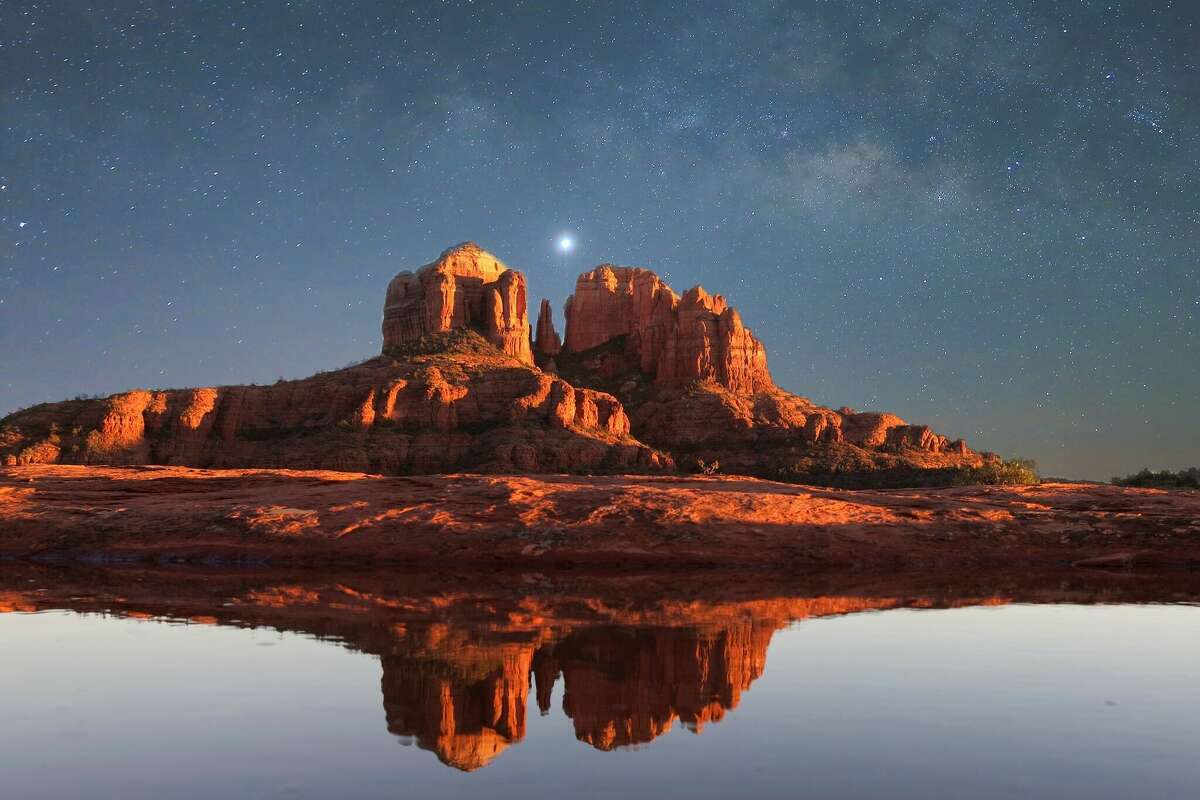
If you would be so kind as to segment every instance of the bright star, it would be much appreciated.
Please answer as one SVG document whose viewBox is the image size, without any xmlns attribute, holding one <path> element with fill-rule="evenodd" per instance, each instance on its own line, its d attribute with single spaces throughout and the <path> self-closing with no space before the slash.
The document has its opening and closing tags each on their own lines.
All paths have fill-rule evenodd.
<svg viewBox="0 0 1200 800">
<path fill-rule="evenodd" d="M 575 246 L 575 242 L 572 236 L 565 234 L 559 237 L 557 241 L 557 247 L 560 252 L 567 253 L 571 252 Z"/>
</svg>

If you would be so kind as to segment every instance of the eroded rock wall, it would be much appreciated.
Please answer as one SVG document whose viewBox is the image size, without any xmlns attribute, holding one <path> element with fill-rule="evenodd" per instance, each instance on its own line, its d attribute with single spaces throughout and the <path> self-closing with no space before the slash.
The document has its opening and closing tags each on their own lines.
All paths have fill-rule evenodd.
<svg viewBox="0 0 1200 800">
<path fill-rule="evenodd" d="M 162 391 L 134 391 L 103 399 L 46 404 L 9 417 L 0 433 L 0 463 L 12 465 L 39 463 L 98 464 L 157 464 L 202 467 L 276 467 L 341 469 L 391 474 L 440 472 L 466 468 L 500 471 L 642 470 L 664 468 L 670 462 L 630 437 L 628 416 L 617 399 L 602 392 L 580 388 L 531 367 L 518 366 L 498 355 L 471 359 L 439 357 L 400 362 L 385 356 L 346 369 L 268 386 L 240 386 Z"/>
<path fill-rule="evenodd" d="M 680 297 L 651 270 L 603 265 L 578 277 L 574 294 L 567 300 L 565 351 L 581 353 L 623 337 L 625 354 L 631 365 L 652 377 L 656 385 L 678 387 L 696 381 L 713 381 L 734 392 L 751 393 L 774 388 L 766 360 L 765 349 L 721 295 L 711 295 L 696 286 Z"/>
<path fill-rule="evenodd" d="M 460 327 L 475 330 L 507 354 L 527 364 L 533 364 L 527 306 L 527 293 L 525 277 L 473 243 L 467 242 L 444 251 L 437 260 L 414 271 L 402 271 L 388 285 L 384 308 L 382 330 L 384 351 L 417 340 L 430 333 L 443 333 Z"/>
</svg>

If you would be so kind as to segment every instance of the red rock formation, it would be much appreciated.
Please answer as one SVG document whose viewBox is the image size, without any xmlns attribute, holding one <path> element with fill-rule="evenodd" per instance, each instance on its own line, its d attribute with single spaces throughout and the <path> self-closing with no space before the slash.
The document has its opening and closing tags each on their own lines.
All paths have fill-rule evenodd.
<svg viewBox="0 0 1200 800">
<path fill-rule="evenodd" d="M 961 440 L 951 441 L 926 426 L 910 425 L 894 414 L 831 410 L 776 388 L 768 370 L 765 349 L 721 296 L 712 296 L 698 286 L 678 297 L 658 276 L 646 270 L 603 265 L 578 277 L 575 294 L 568 300 L 566 341 L 558 363 L 567 379 L 616 393 L 631 411 L 634 435 L 653 445 L 672 451 L 681 465 L 718 461 L 724 469 L 774 477 L 795 474 L 803 461 L 803 473 L 815 477 L 828 471 L 957 467 L 978 464 L 982 459 Z"/>
<path fill-rule="evenodd" d="M 562 348 L 561 340 L 554 326 L 552 310 L 549 300 L 542 299 L 536 326 L 536 336 L 534 346 L 535 355 L 540 358 L 552 358 L 558 355 Z"/>
<path fill-rule="evenodd" d="M 765 349 L 722 297 L 696 287 L 679 296 L 650 270 L 603 265 L 580 276 L 566 306 L 565 343 L 560 343 L 548 301 L 541 301 L 536 342 L 531 342 L 524 277 L 472 243 L 465 242 L 415 272 L 401 272 L 389 283 L 382 324 L 384 356 L 353 367 L 268 387 L 235 386 L 168 391 L 133 391 L 98 401 L 74 401 L 30 408 L 0 422 L 0 464 L 156 464 L 213 467 L 281 467 L 424 473 L 463 469 L 524 471 L 657 469 L 673 462 L 631 436 L 675 454 L 683 466 L 719 461 L 725 471 L 820 481 L 827 472 L 977 466 L 982 456 L 922 425 L 910 425 L 895 414 L 834 411 L 776 388 L 768 370 Z"/>
<path fill-rule="evenodd" d="M 466 242 L 443 252 L 437 260 L 414 271 L 402 271 L 388 284 L 382 328 L 384 350 L 416 340 L 427 334 L 445 332 L 457 328 L 473 328 L 506 353 L 527 364 L 533 363 L 530 347 L 530 330 L 527 312 L 525 278 L 473 243 Z"/>
<path fill-rule="evenodd" d="M 573 386 L 536 368 L 520 366 L 494 350 L 492 354 L 437 354 L 400 361 L 384 355 L 350 368 L 268 386 L 242 386 L 166 391 L 135 391 L 103 399 L 41 405 L 9 417 L 0 433 L 0 464 L 58 463 L 77 464 L 156 464 L 207 467 L 276 467 L 337 469 L 389 473 L 426 473 L 465 469 L 492 471 L 636 470 L 666 467 L 668 461 L 629 436 L 629 420 L 621 404 L 609 394 Z"/>
<path fill-rule="evenodd" d="M 677 308 L 677 321 L 672 335 L 667 338 L 664 352 L 660 355 L 656 381 L 659 385 L 678 386 L 697 380 L 712 381 L 736 393 L 747 394 L 772 390 L 774 385 L 767 367 L 765 348 L 742 323 L 740 316 L 735 309 L 728 307 L 723 297 L 710 295 L 698 286 L 686 291 Z"/>
<path fill-rule="evenodd" d="M 643 440 L 670 451 L 681 465 L 718 460 L 725 471 L 787 477 L 790 470 L 817 478 L 829 471 L 870 473 L 878 470 L 931 469 L 979 465 L 984 460 L 960 439 L 952 441 L 924 425 L 910 425 L 894 414 L 870 412 L 857 413 L 847 408 L 837 411 L 817 405 L 807 399 L 778 390 L 748 396 L 735 394 L 717 386 L 701 386 L 681 394 L 661 394 L 634 407 L 633 432 Z"/>
<path fill-rule="evenodd" d="M 696 380 L 713 381 L 737 393 L 752 393 L 775 388 L 766 364 L 765 350 L 721 295 L 711 296 L 698 286 L 679 297 L 658 276 L 648 270 L 603 265 L 578 277 L 574 294 L 568 299 L 566 307 L 567 327 L 564 349 L 578 354 L 625 336 L 624 352 L 630 362 L 661 386 L 682 386 Z"/>
<path fill-rule="evenodd" d="M 568 298 L 565 309 L 566 321 L 565 350 L 581 352 L 601 345 L 621 335 L 628 335 L 643 342 L 638 352 L 645 358 L 640 362 L 644 371 L 651 372 L 657 367 L 657 354 L 675 323 L 675 311 L 679 297 L 654 273 L 646 269 L 622 267 L 606 264 L 578 277 L 574 294 Z"/>
</svg>

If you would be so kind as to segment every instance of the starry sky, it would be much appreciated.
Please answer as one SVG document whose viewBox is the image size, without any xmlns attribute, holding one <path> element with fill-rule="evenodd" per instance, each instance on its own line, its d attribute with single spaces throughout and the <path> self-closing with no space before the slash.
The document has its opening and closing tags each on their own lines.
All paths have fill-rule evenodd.
<svg viewBox="0 0 1200 800">
<path fill-rule="evenodd" d="M 448 245 L 472 239 L 528 275 L 533 302 L 548 296 L 559 313 L 578 273 L 604 261 L 654 268 L 679 291 L 697 283 L 726 296 L 765 343 L 779 385 L 825 404 L 894 412 L 985 449 L 1038 460 L 1044 474 L 1104 479 L 1144 467 L 1179 468 L 1200 463 L 1200 10 L 1196 0 L 785 2 L 524 2 L 0 0 L 0 414 L 35 402 L 135 388 L 271 382 L 348 364 L 376 353 L 384 288 L 393 273 L 428 262 Z"/>
</svg>

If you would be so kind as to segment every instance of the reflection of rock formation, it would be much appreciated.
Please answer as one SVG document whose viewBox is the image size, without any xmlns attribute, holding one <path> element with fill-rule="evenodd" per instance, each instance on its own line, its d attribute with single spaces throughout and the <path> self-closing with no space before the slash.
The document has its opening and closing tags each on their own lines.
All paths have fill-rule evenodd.
<svg viewBox="0 0 1200 800">
<path fill-rule="evenodd" d="M 716 628 L 642 629 L 627 630 L 593 629 L 567 639 L 554 649 L 565 681 L 564 711 L 573 720 L 577 738 L 602 750 L 648 742 L 668 731 L 676 718 L 697 733 L 706 723 L 719 721 L 727 711 L 736 707 L 744 690 L 763 673 L 768 645 L 776 626 L 745 620 Z"/>
<path fill-rule="evenodd" d="M 677 718 L 694 731 L 720 719 L 739 702 L 741 694 L 764 670 L 767 646 L 778 623 L 758 623 L 745 619 L 714 626 L 667 628 L 625 628 L 605 626 L 558 633 L 520 643 L 506 641 L 491 643 L 447 634 L 437 625 L 431 634 L 408 629 L 404 640 L 382 656 L 384 706 L 390 733 L 413 738 L 420 747 L 435 752 L 444 763 L 468 771 L 487 765 L 507 746 L 524 738 L 530 682 L 536 681 L 536 700 L 543 715 L 549 711 L 554 684 L 561 673 L 565 688 L 563 711 L 573 720 L 577 738 L 602 750 L 649 742 L 668 731 Z"/>
<path fill-rule="evenodd" d="M 677 719 L 696 732 L 738 706 L 742 695 L 763 672 L 772 633 L 792 620 L 896 608 L 943 608 L 1012 602 L 1039 603 L 1197 602 L 1200 580 L 1194 572 L 1119 575 L 1079 570 L 1052 573 L 844 575 L 781 577 L 703 573 L 614 577 L 537 575 L 524 580 L 507 573 L 444 575 L 427 572 L 344 573 L 333 568 L 308 574 L 129 569 L 63 569 L 0 563 L 0 612 L 62 609 L 235 626 L 266 626 L 338 641 L 381 659 L 383 704 L 388 731 L 436 754 L 443 763 L 464 770 L 480 769 L 525 736 L 531 689 L 543 714 L 550 710 L 556 680 L 563 678 L 562 710 L 571 718 L 577 738 L 601 750 L 649 742 L 669 730 Z"/>
<path fill-rule="evenodd" d="M 529 647 L 499 645 L 493 651 L 470 649 L 460 653 L 460 659 L 441 659 L 385 654 L 381 656 L 383 668 L 382 689 L 388 730 L 395 735 L 414 737 L 420 747 L 435 752 L 444 763 L 462 770 L 474 770 L 486 765 L 507 746 L 524 738 L 530 670 L 533 652 Z"/>
</svg>

